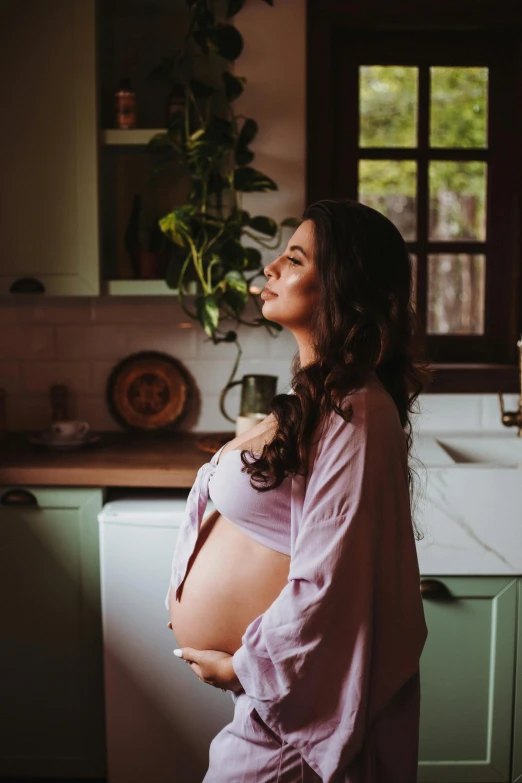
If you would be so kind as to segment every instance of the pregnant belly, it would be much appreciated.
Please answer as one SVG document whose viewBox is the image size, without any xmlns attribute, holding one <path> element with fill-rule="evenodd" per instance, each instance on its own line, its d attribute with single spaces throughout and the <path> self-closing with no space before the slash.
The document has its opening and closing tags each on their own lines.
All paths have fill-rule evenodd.
<svg viewBox="0 0 522 783">
<path fill-rule="evenodd" d="M 179 647 L 189 646 L 198 649 L 214 649 L 232 654 L 242 645 L 241 638 L 249 624 L 269 607 L 287 583 L 290 564 L 290 557 L 269 548 L 252 539 L 215 510 L 202 524 L 196 546 L 188 566 L 179 601 L 175 601 L 174 588 L 170 587 L 170 613 L 173 632 Z"/>
</svg>

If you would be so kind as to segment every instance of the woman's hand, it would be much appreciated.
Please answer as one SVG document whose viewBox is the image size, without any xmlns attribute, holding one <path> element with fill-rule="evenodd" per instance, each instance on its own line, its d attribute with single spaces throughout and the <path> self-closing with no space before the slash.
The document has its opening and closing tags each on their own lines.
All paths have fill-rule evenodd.
<svg viewBox="0 0 522 783">
<path fill-rule="evenodd" d="M 181 655 L 176 655 L 188 663 L 194 672 L 202 682 L 226 690 L 238 691 L 242 689 L 242 685 L 233 668 L 232 661 L 232 655 L 221 651 L 211 650 L 198 650 L 189 647 L 185 647 L 180 650 Z M 168 623 L 168 627 L 172 628 L 171 623 Z"/>
</svg>

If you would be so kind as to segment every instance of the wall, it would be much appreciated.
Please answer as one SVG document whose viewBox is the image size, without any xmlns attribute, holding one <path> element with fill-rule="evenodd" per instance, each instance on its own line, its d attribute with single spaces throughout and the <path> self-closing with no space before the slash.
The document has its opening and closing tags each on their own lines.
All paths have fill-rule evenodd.
<svg viewBox="0 0 522 783">
<path fill-rule="evenodd" d="M 88 420 L 94 430 L 120 429 L 105 405 L 105 391 L 108 375 L 116 363 L 133 352 L 144 350 L 165 351 L 182 361 L 191 373 L 200 393 L 200 409 L 183 422 L 182 428 L 197 431 L 231 430 L 234 426 L 221 416 L 218 406 L 219 392 L 229 377 L 236 354 L 235 345 L 211 345 L 198 325 L 182 328 L 187 319 L 173 297 L 146 297 L 51 299 L 37 302 L 26 297 L 0 303 L 0 386 L 7 390 L 7 425 L 10 430 L 46 429 L 49 423 L 49 389 L 52 384 L 64 383 L 70 388 L 73 400 L 72 416 Z M 278 219 L 291 215 L 299 216 L 304 207 L 305 177 L 305 0 L 279 0 L 273 8 L 260 0 L 249 2 L 235 20 L 245 39 L 245 49 L 236 65 L 236 73 L 248 79 L 245 93 L 237 103 L 237 112 L 255 118 L 261 127 L 252 148 L 256 154 L 253 165 L 273 178 L 280 188 L 276 193 L 245 196 L 243 206 L 253 214 L 266 214 Z M 465 430 L 481 428 L 501 430 L 496 395 L 423 395 L 417 427 L 421 429 Z M 274 339 L 263 330 L 241 326 L 238 331 L 243 352 L 237 375 L 255 372 L 279 376 L 278 392 L 289 390 L 290 362 L 297 348 L 293 336 L 286 330 Z M 239 390 L 231 390 L 227 406 L 234 415 L 238 410 Z M 506 395 L 506 406 L 515 408 L 516 395 Z M 253 305 L 248 306 L 247 317 L 258 314 Z M 277 251 L 264 254 L 266 264 Z M 288 229 L 284 237 L 285 244 L 291 233 Z"/>
</svg>

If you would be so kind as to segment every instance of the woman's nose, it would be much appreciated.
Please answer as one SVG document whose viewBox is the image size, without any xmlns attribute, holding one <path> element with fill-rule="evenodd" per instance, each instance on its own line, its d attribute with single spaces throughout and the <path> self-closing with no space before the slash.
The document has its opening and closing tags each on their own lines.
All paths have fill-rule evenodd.
<svg viewBox="0 0 522 783">
<path fill-rule="evenodd" d="M 263 272 L 268 278 L 269 274 L 274 274 L 274 265 L 277 263 L 275 262 L 279 259 L 275 259 L 275 260 L 266 265 L 263 270 Z"/>
</svg>

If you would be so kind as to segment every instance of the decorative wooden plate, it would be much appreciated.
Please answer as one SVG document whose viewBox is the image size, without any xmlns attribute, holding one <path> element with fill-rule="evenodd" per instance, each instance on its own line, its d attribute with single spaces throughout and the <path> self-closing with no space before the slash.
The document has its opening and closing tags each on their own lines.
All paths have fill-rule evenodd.
<svg viewBox="0 0 522 783">
<path fill-rule="evenodd" d="M 188 396 L 192 391 L 190 376 L 187 370 L 180 361 L 165 353 L 154 351 L 144 351 L 129 356 L 117 364 L 112 371 L 107 382 L 106 399 L 111 414 L 120 425 L 129 430 L 155 432 L 176 428 L 185 413 Z"/>
</svg>

